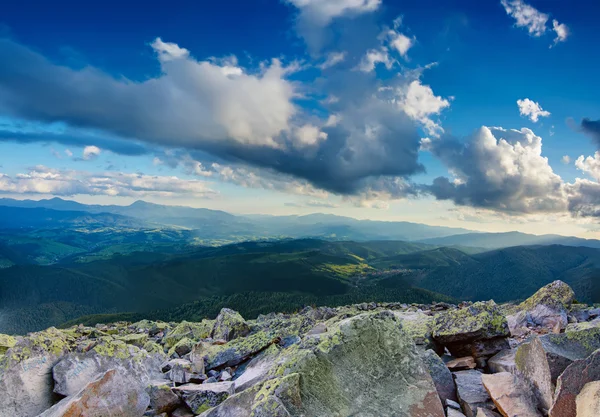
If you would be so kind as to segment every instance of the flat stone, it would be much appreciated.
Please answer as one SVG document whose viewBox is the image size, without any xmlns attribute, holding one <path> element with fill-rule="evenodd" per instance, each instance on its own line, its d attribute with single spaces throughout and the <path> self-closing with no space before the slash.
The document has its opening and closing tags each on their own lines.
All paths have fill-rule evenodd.
<svg viewBox="0 0 600 417">
<path fill-rule="evenodd" d="M 455 409 L 449 408 L 447 411 L 447 417 L 467 417 L 460 411 Z"/>
<path fill-rule="evenodd" d="M 535 337 L 527 342 L 520 345 L 517 350 L 515 357 L 516 368 L 533 387 L 541 409 L 546 412 L 551 408 L 553 393 L 553 386 L 550 368 L 545 350 L 539 338 Z"/>
<path fill-rule="evenodd" d="M 135 381 L 113 369 L 108 371 L 89 383 L 75 395 L 65 398 L 49 409 L 42 413 L 39 417 L 69 417 L 74 416 L 97 417 L 141 417 L 150 403 L 150 399 L 148 395 Z"/>
<path fill-rule="evenodd" d="M 236 339 L 224 345 L 203 345 L 205 351 L 198 354 L 204 354 L 206 362 L 206 369 L 209 370 L 221 367 L 231 366 L 235 366 L 247 360 L 258 353 L 262 351 L 278 340 L 272 333 L 263 331 L 241 338 Z"/>
<path fill-rule="evenodd" d="M 424 352 L 421 356 L 430 373 L 438 394 L 443 404 L 449 401 L 454 402 L 458 400 L 456 393 L 456 387 L 451 372 L 438 355 L 431 349 Z"/>
<path fill-rule="evenodd" d="M 233 382 L 228 381 L 226 382 L 222 382 L 198 384 L 188 384 L 174 388 L 174 390 L 180 392 L 182 398 L 185 403 L 196 415 L 218 405 L 230 396 L 234 394 L 234 386 Z"/>
<path fill-rule="evenodd" d="M 433 328 L 433 339 L 445 346 L 449 344 L 455 344 L 458 342 L 469 342 L 477 340 L 490 339 L 507 336 L 510 334 L 506 319 L 496 304 L 492 301 L 486 302 L 478 302 L 466 307 L 453 310 L 449 310 L 436 316 Z"/>
<path fill-rule="evenodd" d="M 474 369 L 476 366 L 476 362 L 472 356 L 465 357 L 454 359 L 446 363 L 447 368 L 453 371 L 465 370 L 470 369 Z"/>
<path fill-rule="evenodd" d="M 307 335 L 314 335 L 323 333 L 327 331 L 327 326 L 323 323 L 318 323 L 318 324 L 314 326 L 311 330 L 307 332 Z"/>
<path fill-rule="evenodd" d="M 550 413 L 550 417 L 577 417 L 577 410 L 576 399 L 586 384 L 591 382 L 600 381 L 600 350 L 598 350 L 585 359 L 577 360 L 568 366 L 558 379 L 554 399 Z"/>
<path fill-rule="evenodd" d="M 475 417 L 478 407 L 490 409 L 494 409 L 494 405 L 489 394 L 485 388 L 482 381 L 482 373 L 475 370 L 467 370 L 453 373 L 457 389 L 458 398 L 463 410 L 468 417 Z"/>
<path fill-rule="evenodd" d="M 502 417 L 501 415 L 495 412 L 488 409 L 482 408 L 478 408 L 477 411 L 476 417 Z"/>
<path fill-rule="evenodd" d="M 577 417 L 596 417 L 600 416 L 600 381 L 595 381 L 586 384 L 577 397 L 576 400 Z"/>
<path fill-rule="evenodd" d="M 487 361 L 487 365 L 492 373 L 506 372 L 515 373 L 516 369 L 515 359 L 516 353 L 516 349 L 508 349 L 502 351 L 498 353 Z"/>
<path fill-rule="evenodd" d="M 534 394 L 530 390 L 528 385 L 522 377 L 506 372 L 501 373 L 482 375 L 482 382 L 499 411 L 504 415 L 510 417 L 540 417 L 543 415 L 537 411 L 537 401 Z"/>
</svg>

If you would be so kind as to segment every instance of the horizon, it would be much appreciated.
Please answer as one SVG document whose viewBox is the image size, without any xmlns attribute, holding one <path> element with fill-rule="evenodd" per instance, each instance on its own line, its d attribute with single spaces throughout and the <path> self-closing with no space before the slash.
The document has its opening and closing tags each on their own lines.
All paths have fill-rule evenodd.
<svg viewBox="0 0 600 417">
<path fill-rule="evenodd" d="M 200 5 L 176 0 L 171 6 L 176 25 L 164 20 L 160 9 L 119 5 L 119 16 L 112 16 L 113 0 L 89 7 L 70 0 L 58 0 L 52 8 L 70 11 L 48 20 L 48 5 L 34 1 L 34 8 L 18 2 L 5 6 L 0 22 L 0 152 L 11 157 L 0 159 L 0 196 L 19 199 L 65 198 L 86 204 L 125 205 L 139 199 L 153 203 L 220 210 L 236 214 L 305 215 L 315 213 L 332 214 L 364 220 L 401 221 L 495 233 L 513 231 L 539 235 L 540 229 L 566 236 L 600 239 L 600 104 L 596 71 L 600 58 L 590 53 L 600 40 L 590 5 L 582 0 L 570 5 L 536 0 L 503 0 L 474 4 L 460 0 L 444 2 L 410 0 L 399 4 L 390 0 L 264 0 L 251 4 L 234 0 Z"/>
</svg>

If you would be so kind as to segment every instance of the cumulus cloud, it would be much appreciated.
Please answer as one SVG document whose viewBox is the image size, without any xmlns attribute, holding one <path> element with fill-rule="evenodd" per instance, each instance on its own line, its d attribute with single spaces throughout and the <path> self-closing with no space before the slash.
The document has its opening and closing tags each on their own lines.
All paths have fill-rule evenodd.
<svg viewBox="0 0 600 417">
<path fill-rule="evenodd" d="M 286 1 L 301 10 L 301 19 L 306 19 L 319 26 L 325 26 L 335 18 L 343 16 L 351 16 L 375 11 L 381 4 L 381 0 L 288 0 Z"/>
<path fill-rule="evenodd" d="M 593 156 L 584 157 L 582 154 L 575 162 L 575 165 L 578 169 L 592 177 L 598 181 L 600 181 L 600 152 L 596 152 Z"/>
<path fill-rule="evenodd" d="M 431 119 L 431 116 L 440 114 L 442 110 L 450 106 L 450 101 L 434 94 L 430 86 L 424 85 L 418 80 L 414 80 L 407 85 L 404 85 L 396 89 L 393 100 L 408 116 L 422 124 L 427 133 L 432 136 L 437 136 L 444 131 L 440 124 Z"/>
<path fill-rule="evenodd" d="M 531 36 L 538 37 L 543 35 L 546 31 L 546 25 L 550 16 L 544 13 L 543 13 L 521 0 L 502 0 L 501 2 L 507 14 L 515 19 L 515 25 L 518 27 L 526 28 Z"/>
<path fill-rule="evenodd" d="M 96 146 L 91 145 L 93 146 L 87 146 L 83 149 L 82 158 L 84 160 L 91 160 L 97 158 L 100 154 L 101 153 L 101 149 Z"/>
<path fill-rule="evenodd" d="M 156 196 L 161 197 L 170 197 L 191 196 L 201 198 L 206 198 L 216 195 L 215 191 L 211 190 L 205 182 L 197 180 L 186 180 L 173 176 L 155 176 L 118 172 L 92 173 L 84 171 L 60 170 L 36 165 L 27 172 L 11 176 L 0 173 L 0 192 L 26 194 L 42 194 L 66 196 L 81 195 L 96 195 L 138 197 Z"/>
<path fill-rule="evenodd" d="M 558 43 L 566 41 L 567 38 L 569 34 L 569 30 L 567 26 L 564 24 L 560 24 L 557 20 L 553 20 L 553 30 L 556 34 L 556 36 L 554 40 L 554 45 L 558 44 Z"/>
<path fill-rule="evenodd" d="M 377 64 L 384 64 L 387 69 L 391 69 L 394 63 L 394 62 L 389 56 L 388 52 L 386 48 L 380 49 L 372 49 L 367 51 L 358 67 L 359 70 L 365 72 L 371 72 L 375 70 Z"/>
<path fill-rule="evenodd" d="M 564 164 L 570 164 L 571 159 L 569 155 L 565 155 L 561 158 L 561 162 Z"/>
<path fill-rule="evenodd" d="M 528 98 L 517 100 L 517 104 L 519 108 L 520 115 L 529 118 L 532 122 L 537 123 L 540 117 L 547 117 L 551 115 L 551 113 L 547 111 L 543 110 L 539 103 L 533 101 Z"/>
<path fill-rule="evenodd" d="M 557 212 L 567 210 L 562 178 L 554 173 L 546 158 L 542 156 L 542 138 L 535 135 L 530 129 L 510 130 L 483 126 L 465 142 L 449 137 L 444 137 L 439 140 L 432 141 L 429 148 L 433 154 L 446 164 L 454 178 L 438 177 L 427 189 L 439 200 L 451 200 L 457 204 L 518 214 L 541 212 Z"/>
</svg>

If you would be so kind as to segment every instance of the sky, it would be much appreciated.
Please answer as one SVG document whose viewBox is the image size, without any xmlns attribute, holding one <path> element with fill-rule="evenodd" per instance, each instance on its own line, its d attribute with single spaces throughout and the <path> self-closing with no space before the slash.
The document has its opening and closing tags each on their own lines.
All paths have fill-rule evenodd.
<svg viewBox="0 0 600 417">
<path fill-rule="evenodd" d="M 222 0 L 218 2 L 173 0 L 167 3 L 45 1 L 25 0 L 4 5 L 0 17 L 0 196 L 22 199 L 64 198 L 94 204 L 128 204 L 136 200 L 225 210 L 237 214 L 303 214 L 322 212 L 367 219 L 409 221 L 487 231 L 518 230 L 534 234 L 551 233 L 600 238 L 600 84 L 598 80 L 600 31 L 597 24 L 600 3 L 586 0 L 491 1 L 451 0 Z"/>
</svg>

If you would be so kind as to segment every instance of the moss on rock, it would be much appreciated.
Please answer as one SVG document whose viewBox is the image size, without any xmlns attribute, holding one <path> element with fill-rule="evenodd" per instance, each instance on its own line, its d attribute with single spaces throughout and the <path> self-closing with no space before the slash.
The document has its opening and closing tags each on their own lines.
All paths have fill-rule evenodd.
<svg viewBox="0 0 600 417">
<path fill-rule="evenodd" d="M 508 324 L 506 318 L 502 313 L 498 306 L 492 301 L 478 302 L 466 307 L 454 310 L 450 310 L 436 316 L 433 327 L 433 339 L 443 344 L 488 339 L 510 335 Z"/>
</svg>

